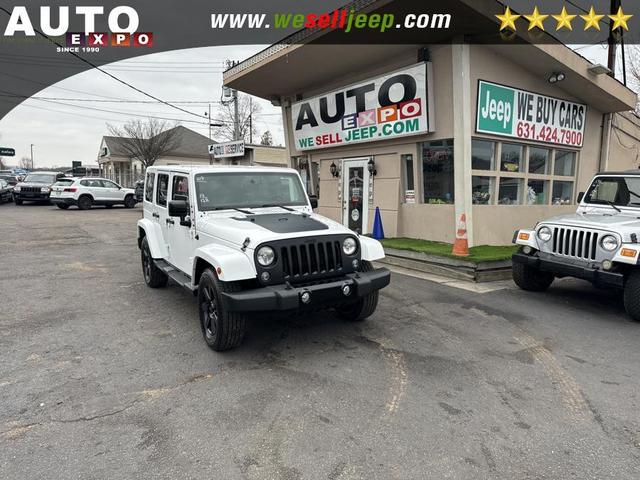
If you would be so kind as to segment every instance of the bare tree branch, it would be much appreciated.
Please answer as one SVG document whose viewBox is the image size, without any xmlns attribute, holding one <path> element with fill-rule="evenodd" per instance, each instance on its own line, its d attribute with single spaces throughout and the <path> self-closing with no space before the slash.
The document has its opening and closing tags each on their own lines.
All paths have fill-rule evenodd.
<svg viewBox="0 0 640 480">
<path fill-rule="evenodd" d="M 19 164 L 22 169 L 28 170 L 32 170 L 33 166 L 31 158 L 24 156 L 26 157 L 22 157 Z"/>
<path fill-rule="evenodd" d="M 160 158 L 169 154 L 177 149 L 179 145 L 179 138 L 175 129 L 178 124 L 172 124 L 168 122 L 152 118 L 144 120 L 132 120 L 128 122 L 121 128 L 109 124 L 108 129 L 111 135 L 119 138 L 119 146 L 128 157 L 140 161 L 144 168 L 150 167 Z"/>
<path fill-rule="evenodd" d="M 262 135 L 261 137 L 260 144 L 266 146 L 272 146 L 273 144 L 273 137 L 270 131 L 266 130 Z"/>
<path fill-rule="evenodd" d="M 255 137 L 257 134 L 257 129 L 255 126 L 255 115 L 261 112 L 262 108 L 257 102 L 252 102 L 249 95 L 238 94 L 239 128 L 240 139 L 249 142 L 251 136 L 250 131 Z M 217 127 L 214 131 L 216 137 L 230 141 L 235 140 L 234 135 L 235 134 L 234 127 L 234 105 L 232 102 L 221 105 L 217 115 L 217 120 L 220 120 L 223 126 Z M 216 117 L 211 121 L 216 124 Z M 251 118 L 253 114 L 253 122 Z"/>
</svg>

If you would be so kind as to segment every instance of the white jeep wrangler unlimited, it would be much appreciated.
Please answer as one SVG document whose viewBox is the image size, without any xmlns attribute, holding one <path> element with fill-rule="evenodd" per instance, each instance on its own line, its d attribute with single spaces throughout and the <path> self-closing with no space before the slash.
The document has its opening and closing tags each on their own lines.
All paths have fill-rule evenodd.
<svg viewBox="0 0 640 480">
<path fill-rule="evenodd" d="M 625 310 L 634 321 L 640 320 L 640 170 L 626 172 L 600 173 L 595 176 L 586 194 L 580 193 L 578 197 L 579 206 L 575 214 L 559 216 L 538 223 L 534 230 L 519 230 L 515 232 L 513 242 L 523 247 L 513 257 L 513 279 L 520 288 L 531 291 L 545 291 L 555 279 L 569 276 L 587 280 L 600 287 L 611 287 L 623 289 Z"/>
<path fill-rule="evenodd" d="M 197 295 L 201 328 L 207 344 L 214 350 L 225 350 L 240 345 L 244 334 L 247 316 L 252 313 L 283 311 L 297 312 L 332 307 L 340 316 L 353 321 L 362 320 L 374 313 L 378 300 L 378 290 L 390 284 L 390 272 L 385 269 L 373 269 L 371 261 L 385 257 L 379 241 L 358 235 L 340 224 L 312 212 L 312 206 L 297 172 L 293 169 L 257 167 L 168 167 L 147 168 L 144 197 L 144 217 L 138 223 L 138 239 L 145 283 L 153 288 L 165 286 L 169 277 Z"/>
</svg>

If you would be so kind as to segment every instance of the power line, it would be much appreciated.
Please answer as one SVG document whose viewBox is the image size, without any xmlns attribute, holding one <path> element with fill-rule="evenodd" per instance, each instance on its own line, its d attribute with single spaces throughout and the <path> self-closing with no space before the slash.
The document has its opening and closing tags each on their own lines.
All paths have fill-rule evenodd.
<svg viewBox="0 0 640 480">
<path fill-rule="evenodd" d="M 183 108 L 172 104 L 144 91 L 108 72 L 98 66 L 92 62 L 73 52 L 68 52 L 74 57 L 86 64 L 94 68 L 113 79 L 122 84 L 148 97 L 170 106 L 170 107 L 181 111 L 193 116 L 200 118 L 206 118 L 202 115 L 199 115 Z M 45 34 L 38 29 L 34 29 L 37 33 L 59 47 L 64 48 L 62 45 Z M 4 11 L 7 15 L 11 16 L 11 12 L 4 7 L 0 7 L 0 10 Z"/>
<path fill-rule="evenodd" d="M 10 94 L 0 94 L 0 96 L 16 97 L 28 99 L 62 101 L 85 102 L 110 103 L 146 104 L 155 105 L 159 104 L 159 101 L 128 100 L 87 99 L 62 97 L 52 97 L 30 96 L 30 97 L 14 94 Z M 169 103 L 180 104 L 186 104 L 207 105 L 210 103 L 220 103 L 220 100 L 196 101 L 172 101 Z"/>
</svg>

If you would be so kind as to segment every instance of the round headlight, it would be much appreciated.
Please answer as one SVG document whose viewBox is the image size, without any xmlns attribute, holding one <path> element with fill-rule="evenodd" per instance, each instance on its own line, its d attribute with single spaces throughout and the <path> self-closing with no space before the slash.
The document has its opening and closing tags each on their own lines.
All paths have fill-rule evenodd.
<svg viewBox="0 0 640 480">
<path fill-rule="evenodd" d="M 355 239 L 351 237 L 347 237 L 343 242 L 343 252 L 347 255 L 352 255 L 356 253 L 357 247 L 357 243 Z"/>
<path fill-rule="evenodd" d="M 48 193 L 50 190 L 50 188 L 48 187 L 42 187 L 41 189 L 41 193 Z"/>
<path fill-rule="evenodd" d="M 607 235 L 602 238 L 601 243 L 602 248 L 607 251 L 613 251 L 617 249 L 619 245 L 618 246 L 618 241 L 616 237 L 612 235 Z"/>
<path fill-rule="evenodd" d="M 271 247 L 265 246 L 259 249 L 256 254 L 258 263 L 262 266 L 269 266 L 274 262 L 275 258 L 275 252 Z"/>
<path fill-rule="evenodd" d="M 545 226 L 543 226 L 538 230 L 537 235 L 540 240 L 544 242 L 548 242 L 552 237 L 552 232 L 550 228 Z"/>
</svg>

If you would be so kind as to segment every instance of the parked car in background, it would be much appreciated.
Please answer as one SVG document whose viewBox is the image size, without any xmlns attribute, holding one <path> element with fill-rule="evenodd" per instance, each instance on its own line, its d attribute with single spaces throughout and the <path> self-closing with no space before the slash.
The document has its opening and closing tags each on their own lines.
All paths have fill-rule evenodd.
<svg viewBox="0 0 640 480">
<path fill-rule="evenodd" d="M 13 187 L 19 183 L 19 179 L 15 176 L 11 174 L 0 174 L 0 180 L 2 180 L 6 181 L 9 185 Z"/>
<path fill-rule="evenodd" d="M 6 202 L 11 202 L 12 198 L 13 186 L 8 184 L 8 182 L 3 179 L 0 178 L 0 204 Z"/>
<path fill-rule="evenodd" d="M 23 182 L 18 183 L 14 188 L 13 193 L 13 198 L 16 205 L 22 205 L 24 201 L 47 202 L 48 204 L 50 198 L 51 188 L 58 179 L 64 178 L 64 174 L 60 172 L 34 172 L 27 175 Z"/>
<path fill-rule="evenodd" d="M 140 204 L 143 200 L 144 186 L 144 180 L 139 180 L 135 182 L 134 187 L 136 199 Z"/>
<path fill-rule="evenodd" d="M 96 205 L 102 205 L 107 208 L 111 208 L 115 205 L 123 205 L 127 208 L 134 208 L 137 202 L 134 189 L 124 188 L 108 179 L 100 178 L 82 178 L 80 179 L 63 179 L 52 186 L 51 200 L 59 209 L 67 209 L 71 206 L 76 206 L 82 210 L 87 210 Z"/>
</svg>

